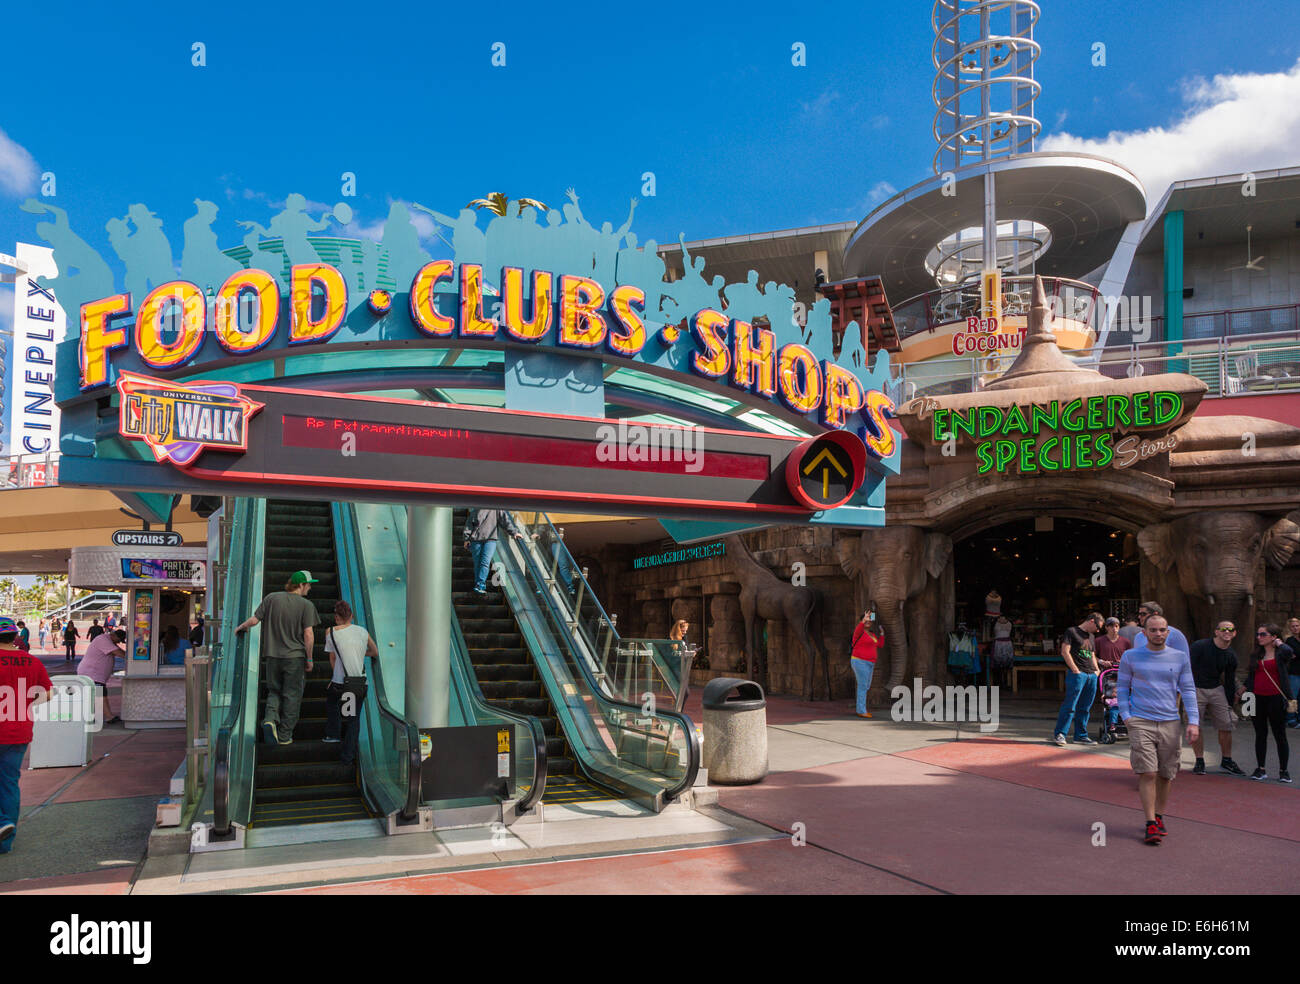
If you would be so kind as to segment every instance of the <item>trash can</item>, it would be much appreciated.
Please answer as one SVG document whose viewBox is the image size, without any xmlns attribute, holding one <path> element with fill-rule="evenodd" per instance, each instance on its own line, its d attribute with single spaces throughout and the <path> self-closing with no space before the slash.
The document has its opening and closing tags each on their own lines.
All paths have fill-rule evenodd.
<svg viewBox="0 0 1300 984">
<path fill-rule="evenodd" d="M 103 726 L 96 717 L 96 691 L 94 682 L 89 676 L 68 674 L 51 677 L 51 698 L 33 708 L 33 734 L 28 763 L 29 769 L 85 766 L 91 759 L 92 734 Z"/>
<path fill-rule="evenodd" d="M 766 700 L 761 686 L 755 682 L 732 678 L 719 678 L 709 682 L 703 690 L 703 746 L 702 763 L 712 784 L 748 784 L 760 782 L 768 772 L 768 753 L 766 727 Z"/>
</svg>

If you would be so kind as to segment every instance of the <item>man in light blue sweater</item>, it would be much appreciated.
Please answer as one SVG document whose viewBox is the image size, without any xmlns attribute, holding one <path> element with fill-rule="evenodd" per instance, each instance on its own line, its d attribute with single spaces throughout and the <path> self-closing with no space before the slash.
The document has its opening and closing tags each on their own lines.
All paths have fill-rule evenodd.
<svg viewBox="0 0 1300 984">
<path fill-rule="evenodd" d="M 1127 651 L 1120 663 L 1117 694 L 1119 712 L 1129 731 L 1131 765 L 1139 777 L 1139 794 L 1146 821 L 1144 839 L 1147 844 L 1158 845 L 1166 833 L 1163 815 L 1171 784 L 1179 772 L 1181 748 L 1181 725 L 1178 704 L 1180 694 L 1188 716 L 1187 737 L 1190 744 L 1199 738 L 1199 719 L 1195 685 L 1188 655 L 1166 645 L 1170 627 L 1162 615 L 1152 614 L 1145 623 L 1146 645 Z"/>
</svg>

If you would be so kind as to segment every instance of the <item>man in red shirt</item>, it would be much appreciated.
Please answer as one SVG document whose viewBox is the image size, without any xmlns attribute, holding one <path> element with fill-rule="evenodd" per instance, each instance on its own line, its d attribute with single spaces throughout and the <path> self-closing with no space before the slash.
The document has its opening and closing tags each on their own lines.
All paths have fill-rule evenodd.
<svg viewBox="0 0 1300 984">
<path fill-rule="evenodd" d="M 0 854 L 7 853 L 12 849 L 20 808 L 19 778 L 22 762 L 33 735 L 31 708 L 49 698 L 51 682 L 43 663 L 19 648 L 17 642 L 19 631 L 12 619 L 0 615 Z"/>
</svg>

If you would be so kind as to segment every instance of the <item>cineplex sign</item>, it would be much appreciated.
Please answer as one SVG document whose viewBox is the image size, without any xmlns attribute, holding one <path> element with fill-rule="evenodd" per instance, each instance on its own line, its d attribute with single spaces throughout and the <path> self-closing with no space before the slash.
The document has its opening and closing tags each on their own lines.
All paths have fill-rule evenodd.
<svg viewBox="0 0 1300 984">
<path fill-rule="evenodd" d="M 198 285 L 180 280 L 156 287 L 134 310 L 130 293 L 115 294 L 81 305 L 79 355 L 81 391 L 88 392 L 110 385 L 112 360 L 123 350 L 133 349 L 145 368 L 161 371 L 255 355 L 278 339 L 282 349 L 336 342 L 350 309 L 346 279 L 330 264 L 293 265 L 286 305 L 274 276 L 257 268 L 235 272 L 209 298 Z M 529 297 L 525 296 L 525 271 L 517 267 L 502 268 L 497 298 L 488 297 L 489 313 L 485 313 L 484 273 L 480 265 L 441 260 L 424 264 L 411 283 L 407 313 L 417 339 L 534 345 L 554 353 L 653 362 L 679 342 L 679 325 L 651 325 L 646 315 L 646 292 L 635 285 L 620 285 L 609 291 L 593 278 L 531 270 Z M 847 429 L 860 411 L 867 425 L 864 440 L 872 456 L 888 459 L 896 445 L 886 419 L 895 409 L 886 393 L 866 389 L 852 371 L 828 359 L 819 360 L 808 346 L 795 342 L 777 346 L 775 331 L 704 308 L 688 319 L 691 349 L 684 362 L 695 375 L 782 404 L 794 413 L 817 417 L 826 428 Z M 390 291 L 373 290 L 361 315 L 387 319 L 394 304 Z"/>
<path fill-rule="evenodd" d="M 1175 392 L 1160 391 L 1131 394 L 1108 394 L 1013 407 L 978 406 L 962 410 L 951 408 L 930 408 L 933 440 L 937 443 L 965 438 L 974 441 L 979 474 L 1016 470 L 1024 474 L 1110 467 L 1127 468 L 1144 459 L 1175 448 L 1178 440 L 1171 434 L 1157 440 L 1145 440 L 1128 431 L 1158 429 L 1177 420 L 1183 412 L 1183 399 Z"/>
</svg>

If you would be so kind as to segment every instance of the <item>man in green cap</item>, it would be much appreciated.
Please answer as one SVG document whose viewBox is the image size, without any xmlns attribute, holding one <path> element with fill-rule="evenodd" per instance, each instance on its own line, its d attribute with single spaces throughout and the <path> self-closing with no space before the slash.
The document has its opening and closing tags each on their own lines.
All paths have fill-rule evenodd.
<svg viewBox="0 0 1300 984">
<path fill-rule="evenodd" d="M 236 633 L 241 634 L 254 625 L 265 623 L 262 639 L 266 665 L 267 696 L 261 729 L 266 743 L 291 744 L 293 731 L 298 719 L 305 682 L 305 674 L 313 669 L 314 626 L 320 622 L 316 607 L 306 599 L 311 584 L 317 583 L 309 571 L 298 571 L 292 574 L 284 590 L 266 596 L 253 615 L 236 628 Z"/>
</svg>

